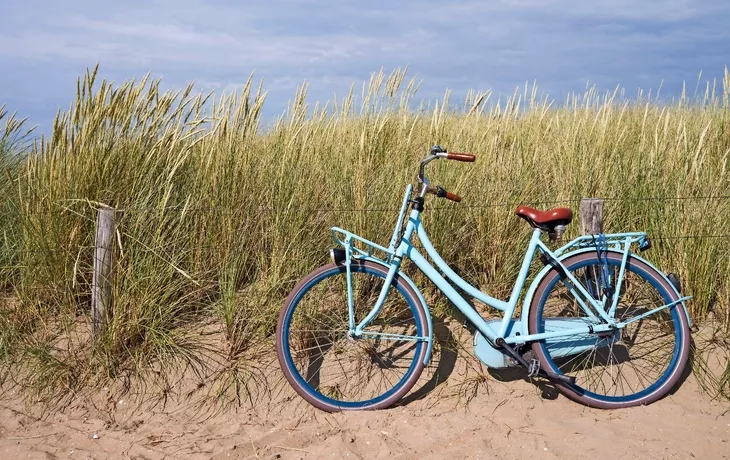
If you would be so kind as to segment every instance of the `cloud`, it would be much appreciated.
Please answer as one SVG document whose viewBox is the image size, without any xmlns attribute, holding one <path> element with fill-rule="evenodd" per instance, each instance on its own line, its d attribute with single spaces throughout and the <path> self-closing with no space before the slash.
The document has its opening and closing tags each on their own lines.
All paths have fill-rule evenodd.
<svg viewBox="0 0 730 460">
<path fill-rule="evenodd" d="M 214 46 L 228 46 L 237 42 L 236 38 L 226 33 L 205 33 L 181 27 L 177 25 L 160 23 L 161 24 L 143 23 L 138 22 L 127 24 L 123 24 L 107 21 L 87 19 L 83 17 L 74 17 L 65 21 L 65 25 L 71 28 L 81 29 L 90 32 L 96 32 L 123 37 L 127 37 L 193 45 Z"/>
<path fill-rule="evenodd" d="M 352 83 L 366 81 L 372 72 L 408 65 L 411 73 L 424 80 L 419 94 L 428 99 L 439 98 L 448 87 L 458 96 L 470 88 L 511 94 L 515 87 L 534 80 L 558 100 L 568 91 L 582 91 L 587 80 L 609 90 L 622 83 L 630 92 L 664 83 L 664 94 L 678 93 L 683 80 L 693 80 L 701 70 L 709 78 L 720 74 L 730 59 L 729 4 L 724 0 L 610 0 L 510 0 L 494 1 L 456 0 L 448 2 L 432 0 L 387 2 L 272 0 L 265 2 L 225 0 L 136 0 L 106 4 L 103 10 L 90 0 L 56 2 L 31 0 L 7 4 L 0 35 L 0 96 L 20 110 L 30 106 L 32 118 L 51 118 L 40 106 L 66 106 L 72 97 L 76 76 L 100 60 L 103 76 L 119 81 L 138 77 L 150 71 L 169 86 L 182 86 L 195 79 L 203 88 L 232 89 L 245 82 L 252 71 L 265 80 L 268 113 L 279 113 L 301 83 L 308 79 L 312 98 L 326 99 L 347 93 Z"/>
</svg>

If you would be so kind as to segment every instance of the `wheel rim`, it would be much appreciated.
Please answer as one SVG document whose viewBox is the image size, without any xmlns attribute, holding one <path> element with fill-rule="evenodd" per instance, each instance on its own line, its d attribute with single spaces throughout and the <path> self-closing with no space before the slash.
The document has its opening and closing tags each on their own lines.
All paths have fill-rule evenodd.
<svg viewBox="0 0 730 460">
<path fill-rule="evenodd" d="M 577 377 L 576 385 L 568 386 L 578 395 L 609 403 L 626 403 L 646 398 L 661 388 L 676 372 L 682 346 L 682 323 L 680 319 L 679 306 L 675 306 L 636 322 L 617 332 L 615 336 L 605 339 L 601 346 L 579 354 L 553 359 L 550 347 L 558 347 L 542 340 L 538 345 L 545 362 L 552 371 Z M 624 283 L 616 314 L 617 321 L 637 313 L 639 309 L 651 309 L 675 300 L 659 280 L 636 262 L 627 264 Z M 537 306 L 535 325 L 538 333 L 545 330 L 545 318 L 558 316 L 550 302 L 557 284 L 563 286 L 562 292 L 567 292 L 559 276 L 555 276 L 544 290 Z M 583 269 L 583 274 L 594 272 L 590 266 L 599 264 L 595 258 L 586 258 L 567 267 L 574 275 Z M 578 280 L 592 293 L 601 294 L 597 276 L 588 276 Z M 608 259 L 613 277 L 617 276 L 621 260 L 613 256 Z M 639 303 L 639 295 L 653 289 L 654 302 L 650 305 L 644 302 Z M 644 339 L 638 337 L 642 330 L 648 332 L 662 332 L 660 338 Z M 579 310 L 575 305 L 569 307 L 556 302 L 562 312 Z M 633 281 L 643 281 L 643 286 L 633 290 L 626 287 Z M 668 352 L 670 339 L 672 341 L 671 350 L 664 359 L 658 357 L 664 352 Z M 627 300 L 631 302 L 627 307 L 620 304 Z M 550 306 L 550 312 L 546 316 L 545 307 Z M 613 388 L 613 394 L 606 389 Z"/>
<path fill-rule="evenodd" d="M 425 350 L 423 341 L 392 340 L 381 337 L 352 337 L 348 335 L 348 317 L 345 267 L 334 267 L 314 277 L 301 288 L 291 302 L 282 323 L 281 346 L 285 363 L 298 386 L 309 395 L 322 403 L 339 408 L 364 408 L 381 404 L 395 396 L 414 374 Z M 423 337 L 423 322 L 415 302 L 406 290 L 394 279 L 383 309 L 365 331 L 392 333 L 395 328 L 398 334 Z M 364 317 L 362 313 L 375 303 L 363 300 L 374 295 L 376 300 L 382 286 L 384 274 L 367 266 L 352 265 L 356 314 L 356 322 Z M 395 293 L 400 294 L 400 306 L 392 302 Z M 410 312 L 410 322 L 402 317 L 403 312 Z M 369 277 L 369 284 L 358 278 Z M 332 280 L 332 290 L 326 285 Z M 402 365 L 403 360 L 409 362 L 408 366 Z M 331 329 L 335 322 L 338 327 Z"/>
</svg>

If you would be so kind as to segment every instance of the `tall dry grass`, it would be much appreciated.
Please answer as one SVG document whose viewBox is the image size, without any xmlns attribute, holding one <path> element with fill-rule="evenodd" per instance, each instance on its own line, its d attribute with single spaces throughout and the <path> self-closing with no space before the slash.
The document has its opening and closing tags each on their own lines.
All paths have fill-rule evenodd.
<svg viewBox="0 0 730 460">
<path fill-rule="evenodd" d="M 241 397 L 265 376 L 263 361 L 283 298 L 302 276 L 327 260 L 331 225 L 343 226 L 381 243 L 388 243 L 406 183 L 414 183 L 418 163 L 433 143 L 478 155 L 475 164 L 439 162 L 429 169 L 432 180 L 465 197 L 460 205 L 431 201 L 423 221 L 441 254 L 472 282 L 499 297 L 509 293 L 530 232 L 512 212 L 519 203 L 541 202 L 543 207 L 576 204 L 581 197 L 606 197 L 605 231 L 647 230 L 656 243 L 645 256 L 666 270 L 680 274 L 696 322 L 704 320 L 710 312 L 730 325 L 730 240 L 725 223 L 730 212 L 728 160 L 730 156 L 730 75 L 696 99 L 683 96 L 669 105 L 646 96 L 629 102 L 616 93 L 601 94 L 592 89 L 556 105 L 528 86 L 505 100 L 493 101 L 490 92 L 471 92 L 462 103 L 453 104 L 449 95 L 429 106 L 412 107 L 418 84 L 402 71 L 375 74 L 359 94 L 309 107 L 306 84 L 298 90 L 290 106 L 270 129 L 260 129 L 266 92 L 251 79 L 239 93 L 218 96 L 195 93 L 192 86 L 176 92 L 161 92 L 158 80 L 131 81 L 116 87 L 96 80 L 96 68 L 80 78 L 74 103 L 55 119 L 52 136 L 25 147 L 23 162 L 6 164 L 13 155 L 3 154 L 2 208 L 0 264 L 2 287 L 11 295 L 0 315 L 0 332 L 6 367 L 22 361 L 24 372 L 11 372 L 13 380 L 52 400 L 121 377 L 160 376 L 164 394 L 182 365 L 219 397 Z M 89 347 L 89 309 L 95 210 L 104 204 L 119 209 L 112 313 L 107 329 L 96 347 Z M 440 315 L 448 310 L 430 286 L 422 285 Z M 714 386 L 727 392 L 727 378 Z M 565 237 L 578 234 L 574 223 Z"/>
</svg>

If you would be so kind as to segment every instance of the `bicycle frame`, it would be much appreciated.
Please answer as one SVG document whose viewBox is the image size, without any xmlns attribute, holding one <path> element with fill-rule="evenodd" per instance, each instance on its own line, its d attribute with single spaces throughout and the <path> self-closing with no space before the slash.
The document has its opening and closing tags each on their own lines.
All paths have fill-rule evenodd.
<svg viewBox="0 0 730 460">
<path fill-rule="evenodd" d="M 387 248 L 338 227 L 332 227 L 333 240 L 345 248 L 345 263 L 347 268 L 348 298 L 350 331 L 357 336 L 368 335 L 365 328 L 380 312 L 392 281 L 405 258 L 410 258 L 415 264 L 493 345 L 499 337 L 509 344 L 525 343 L 546 339 L 614 331 L 651 314 L 680 303 L 686 308 L 684 301 L 692 297 L 682 297 L 677 300 L 625 321 L 617 322 L 613 318 L 619 297 L 618 292 L 613 295 L 610 307 L 606 308 L 607 299 L 605 295 L 599 300 L 595 299 L 567 269 L 559 259 L 578 250 L 595 250 L 595 239 L 593 235 L 579 236 L 553 252 L 541 240 L 542 229 L 535 229 L 532 234 L 511 294 L 508 301 L 497 299 L 478 289 L 456 274 L 441 257 L 433 246 L 421 222 L 420 211 L 413 209 L 408 218 L 407 224 L 399 243 L 398 238 L 411 193 L 411 185 L 408 185 L 393 236 Z M 561 269 L 566 276 L 564 281 L 587 316 L 587 320 L 569 320 L 576 326 L 559 330 L 534 334 L 528 334 L 526 323 L 522 321 L 522 329 L 518 335 L 507 334 L 520 298 L 520 294 L 526 283 L 530 266 L 539 249 L 554 268 Z M 388 273 L 377 302 L 367 316 L 355 325 L 350 266 L 352 258 L 370 260 L 388 267 Z M 644 244 L 648 235 L 643 232 L 605 234 L 607 244 L 615 251 L 622 251 L 623 259 L 614 286 L 621 286 L 631 245 L 635 243 Z M 446 278 L 468 295 L 502 312 L 503 316 L 496 331 L 490 325 L 456 290 Z M 546 267 L 534 280 L 524 302 L 522 317 L 526 318 L 532 293 L 550 267 Z M 442 276 L 414 246 L 411 239 L 416 234 L 426 253 L 446 276 Z M 390 334 L 376 334 L 380 337 L 401 340 L 415 338 Z M 383 258 L 373 256 L 374 250 L 388 254 Z M 358 248 L 356 243 L 365 244 L 365 249 Z"/>
</svg>

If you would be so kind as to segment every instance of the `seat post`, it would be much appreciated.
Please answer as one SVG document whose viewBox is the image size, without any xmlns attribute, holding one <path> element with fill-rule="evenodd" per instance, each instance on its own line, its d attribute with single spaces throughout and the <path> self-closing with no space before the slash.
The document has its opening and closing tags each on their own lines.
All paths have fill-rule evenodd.
<svg viewBox="0 0 730 460">
<path fill-rule="evenodd" d="M 550 241 L 554 242 L 562 240 L 562 237 L 566 229 L 566 225 L 556 225 L 548 231 L 548 234 Z"/>
</svg>

